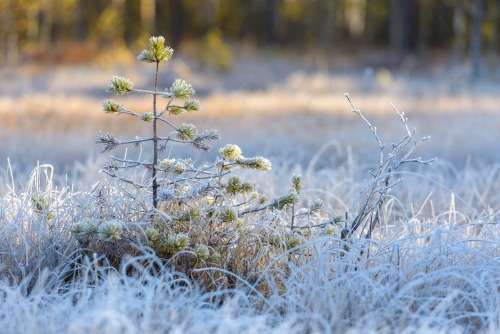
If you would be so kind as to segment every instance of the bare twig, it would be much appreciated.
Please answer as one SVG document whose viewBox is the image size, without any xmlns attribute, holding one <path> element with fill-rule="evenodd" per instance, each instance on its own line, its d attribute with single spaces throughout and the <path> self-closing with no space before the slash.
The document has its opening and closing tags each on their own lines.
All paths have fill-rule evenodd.
<svg viewBox="0 0 500 334">
<path fill-rule="evenodd" d="M 373 126 L 365 116 L 359 110 L 355 108 L 347 92 L 345 95 L 351 106 L 352 111 L 359 115 L 362 119 L 369 127 L 378 143 L 380 160 L 375 172 L 370 171 L 373 180 L 364 187 L 361 191 L 358 198 L 364 198 L 361 206 L 357 200 L 350 211 L 355 211 L 355 206 L 358 207 L 357 213 L 350 222 L 346 221 L 346 226 L 341 235 L 342 239 L 352 237 L 360 227 L 368 222 L 368 231 L 364 237 L 370 238 L 374 229 L 380 222 L 384 203 L 388 197 L 390 192 L 396 185 L 400 184 L 403 180 L 399 179 L 394 182 L 390 181 L 396 170 L 404 164 L 413 163 L 428 165 L 436 159 L 423 160 L 421 157 L 415 158 L 411 157 L 415 149 L 431 137 L 424 137 L 419 140 L 415 140 L 416 129 L 410 130 L 408 125 L 408 121 L 403 112 L 400 112 L 392 103 L 391 106 L 398 116 L 405 130 L 405 135 L 397 142 L 392 144 L 389 152 L 385 152 L 386 146 L 382 142 L 377 132 L 377 128 Z"/>
</svg>

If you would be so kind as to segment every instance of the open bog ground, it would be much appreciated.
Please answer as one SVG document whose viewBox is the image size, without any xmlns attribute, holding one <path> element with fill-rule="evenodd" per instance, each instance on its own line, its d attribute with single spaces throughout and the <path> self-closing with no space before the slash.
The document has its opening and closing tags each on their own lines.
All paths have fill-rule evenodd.
<svg viewBox="0 0 500 334">
<path fill-rule="evenodd" d="M 228 143 L 237 144 L 247 156 L 265 155 L 273 164 L 272 170 L 264 174 L 242 171 L 270 199 L 287 192 L 292 175 L 302 174 L 302 190 L 295 214 L 306 218 L 313 201 L 320 199 L 324 204 L 316 219 L 330 220 L 332 226 L 320 226 L 317 233 L 309 234 L 307 223 L 294 245 L 295 232 L 280 239 L 284 247 L 276 247 L 271 234 L 287 226 L 290 213 L 269 212 L 261 221 L 241 222 L 249 238 L 231 242 L 226 254 L 251 251 L 239 264 L 229 261 L 215 268 L 198 268 L 189 274 L 172 272 L 176 260 L 162 262 L 147 245 L 137 245 L 140 255 L 124 259 L 121 265 L 105 261 L 101 254 L 85 249 L 72 234 L 73 225 L 107 210 L 117 217 L 141 202 L 128 189 L 99 172 L 109 154 L 99 155 L 100 146 L 93 144 L 98 131 L 115 133 L 119 139 L 148 135 L 148 127 L 126 118 L 103 114 L 101 101 L 111 96 L 104 88 L 111 75 L 127 76 L 138 87 L 150 88 L 153 71 L 146 64 L 108 68 L 87 65 L 44 69 L 33 67 L 1 70 L 0 95 L 0 313 L 1 333 L 347 333 L 494 333 L 500 330 L 500 90 L 498 71 L 492 71 L 481 81 L 469 83 L 465 69 L 446 67 L 422 70 L 411 63 L 396 69 L 338 66 L 327 71 L 287 58 L 279 59 L 262 57 L 237 57 L 233 72 L 225 73 L 198 70 L 194 64 L 173 60 L 159 78 L 163 88 L 179 77 L 192 84 L 203 107 L 200 111 L 180 116 L 176 122 L 193 122 L 201 130 L 216 128 L 223 138 L 206 154 L 173 145 L 168 152 L 173 157 L 193 157 L 196 162 L 213 161 L 221 148 Z M 371 181 L 370 171 L 376 169 L 379 162 L 379 144 L 367 124 L 352 110 L 344 92 L 368 119 L 388 148 L 407 134 L 391 103 L 409 118 L 409 127 L 417 129 L 416 138 L 432 136 L 414 151 L 413 157 L 439 158 L 429 166 L 415 164 L 390 176 L 403 181 L 390 188 L 390 194 L 378 208 L 380 220 L 370 237 L 342 238 L 343 222 L 335 216 L 348 221 L 359 211 Z M 143 112 L 150 111 L 150 98 L 132 94 L 118 99 L 128 108 Z M 115 154 L 149 157 L 149 148 L 145 145 L 142 150 L 133 148 Z M 106 192 L 108 207 L 102 205 L 102 191 Z M 46 203 L 33 199 L 43 193 Z M 101 248 L 111 255 L 110 245 Z"/>
<path fill-rule="evenodd" d="M 160 77 L 160 87 L 180 77 L 193 84 L 202 103 L 202 112 L 190 114 L 181 121 L 193 121 L 202 129 L 217 128 L 222 134 L 221 146 L 227 142 L 234 142 L 251 152 L 283 158 L 291 163 L 307 164 L 325 142 L 335 142 L 338 150 L 331 150 L 323 156 L 323 164 L 340 150 L 352 149 L 356 156 L 370 161 L 373 153 L 377 154 L 371 134 L 353 113 L 343 94 L 349 92 L 356 107 L 369 117 L 379 129 L 382 139 L 388 142 L 400 136 L 401 132 L 398 119 L 392 110 L 391 103 L 406 114 L 420 135 L 432 135 L 432 141 L 422 149 L 428 154 L 451 162 L 457 166 L 463 166 L 467 161 L 496 162 L 500 161 L 500 152 L 497 147 L 500 130 L 498 95 L 500 91 L 499 74 L 493 71 L 482 82 L 469 83 L 466 69 L 445 67 L 425 70 L 404 65 L 399 69 L 341 67 L 323 71 L 291 59 L 259 58 L 242 58 L 227 75 L 198 70 L 195 65 L 174 59 Z M 101 112 L 101 101 L 112 96 L 105 92 L 105 86 L 110 77 L 116 74 L 128 77 L 138 86 L 152 86 L 152 69 L 146 65 L 134 64 L 128 67 L 106 68 L 86 66 L 43 68 L 2 69 L 0 108 L 2 117 L 1 154 L 21 169 L 28 170 L 38 161 L 53 163 L 61 173 L 71 172 L 74 163 L 95 156 L 100 148 L 92 144 L 98 131 L 138 135 L 146 134 L 147 128 L 124 117 L 113 118 Z M 147 112 L 151 107 L 151 98 L 133 94 L 122 99 L 128 107 Z"/>
</svg>

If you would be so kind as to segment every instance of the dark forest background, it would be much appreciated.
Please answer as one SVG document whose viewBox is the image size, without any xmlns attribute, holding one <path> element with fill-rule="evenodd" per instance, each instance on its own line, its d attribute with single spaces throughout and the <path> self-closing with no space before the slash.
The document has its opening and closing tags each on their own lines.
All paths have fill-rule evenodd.
<svg viewBox="0 0 500 334">
<path fill-rule="evenodd" d="M 97 51 L 118 46 L 132 47 L 149 36 L 160 34 L 166 36 L 169 44 L 175 47 L 187 42 L 196 42 L 211 34 L 216 34 L 229 43 L 243 44 L 258 47 L 300 50 L 311 50 L 328 55 L 333 52 L 358 52 L 369 49 L 385 49 L 402 58 L 408 53 L 421 54 L 431 51 L 445 51 L 456 61 L 470 59 L 473 68 L 478 72 L 482 55 L 498 55 L 500 42 L 500 0 L 249 0 L 245 1 L 221 0 L 0 0 L 0 63 L 12 65 L 27 59 L 40 58 L 61 60 L 53 55 L 64 53 L 70 61 L 85 60 Z"/>
</svg>

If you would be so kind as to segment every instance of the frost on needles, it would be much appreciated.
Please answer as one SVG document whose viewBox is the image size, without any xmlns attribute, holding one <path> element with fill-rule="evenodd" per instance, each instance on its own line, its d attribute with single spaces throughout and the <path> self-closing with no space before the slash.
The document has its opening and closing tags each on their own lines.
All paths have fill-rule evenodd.
<svg viewBox="0 0 500 334">
<path fill-rule="evenodd" d="M 176 79 L 167 87 L 159 87 L 158 79 L 160 65 L 173 57 L 173 49 L 165 45 L 165 40 L 162 36 L 150 38 L 148 48 L 139 53 L 138 60 L 155 66 L 153 88 L 137 88 L 130 79 L 120 76 L 112 76 L 106 90 L 117 95 L 132 94 L 145 94 L 151 96 L 151 108 L 143 112 L 129 109 L 126 105 L 112 99 L 105 100 L 102 104 L 103 113 L 116 116 L 124 115 L 148 124 L 150 135 L 144 138 L 122 139 L 114 134 L 99 132 L 96 143 L 103 145 L 102 153 L 118 152 L 114 149 L 123 146 L 141 146 L 141 152 L 151 152 L 151 159 L 136 159 L 111 155 L 102 170 L 113 182 L 96 190 L 96 201 L 102 203 L 109 199 L 104 194 L 120 192 L 126 194 L 123 204 L 114 200 L 113 204 L 121 208 L 116 211 L 107 209 L 74 225 L 73 234 L 82 245 L 120 258 L 125 250 L 134 254 L 134 245 L 144 245 L 152 248 L 156 255 L 167 261 L 176 257 L 174 268 L 185 273 L 204 266 L 217 266 L 234 271 L 250 253 L 256 259 L 262 256 L 262 241 L 274 249 L 266 254 L 266 258 L 298 246 L 306 240 L 305 232 L 295 226 L 308 224 L 312 221 L 323 221 L 318 200 L 307 216 L 295 215 L 295 207 L 299 202 L 300 176 L 293 177 L 291 188 L 286 194 L 270 200 L 260 192 L 256 183 L 238 174 L 248 174 L 248 170 L 270 172 L 273 164 L 263 156 L 246 157 L 238 145 L 228 144 L 218 150 L 219 156 L 214 162 L 200 164 L 196 161 L 171 155 L 173 146 L 188 146 L 200 151 L 208 151 L 220 136 L 216 130 L 199 130 L 197 125 L 177 120 L 187 113 L 201 110 L 201 102 L 193 98 L 196 90 L 183 79 Z M 282 222 L 278 226 L 262 222 L 280 218 Z M 118 254 L 111 249 L 122 249 Z"/>
</svg>

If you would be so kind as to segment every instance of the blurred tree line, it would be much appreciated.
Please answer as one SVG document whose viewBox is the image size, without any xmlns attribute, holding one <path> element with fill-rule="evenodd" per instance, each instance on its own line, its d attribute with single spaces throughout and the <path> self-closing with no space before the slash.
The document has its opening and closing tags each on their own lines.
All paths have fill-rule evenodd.
<svg viewBox="0 0 500 334">
<path fill-rule="evenodd" d="M 308 48 L 328 53 L 334 50 L 352 51 L 361 48 L 387 48 L 401 55 L 433 49 L 449 51 L 458 60 L 470 55 L 478 64 L 482 52 L 498 53 L 500 34 L 500 0 L 249 0 L 243 1 L 225 0 L 0 0 L 0 63 L 15 64 L 26 49 L 42 54 L 62 45 L 84 45 L 100 49 L 106 46 L 132 46 L 139 40 L 153 34 L 163 34 L 174 47 L 183 41 L 201 39 L 215 29 L 227 40 L 248 43 L 257 46 L 291 47 L 297 50 Z"/>
</svg>

